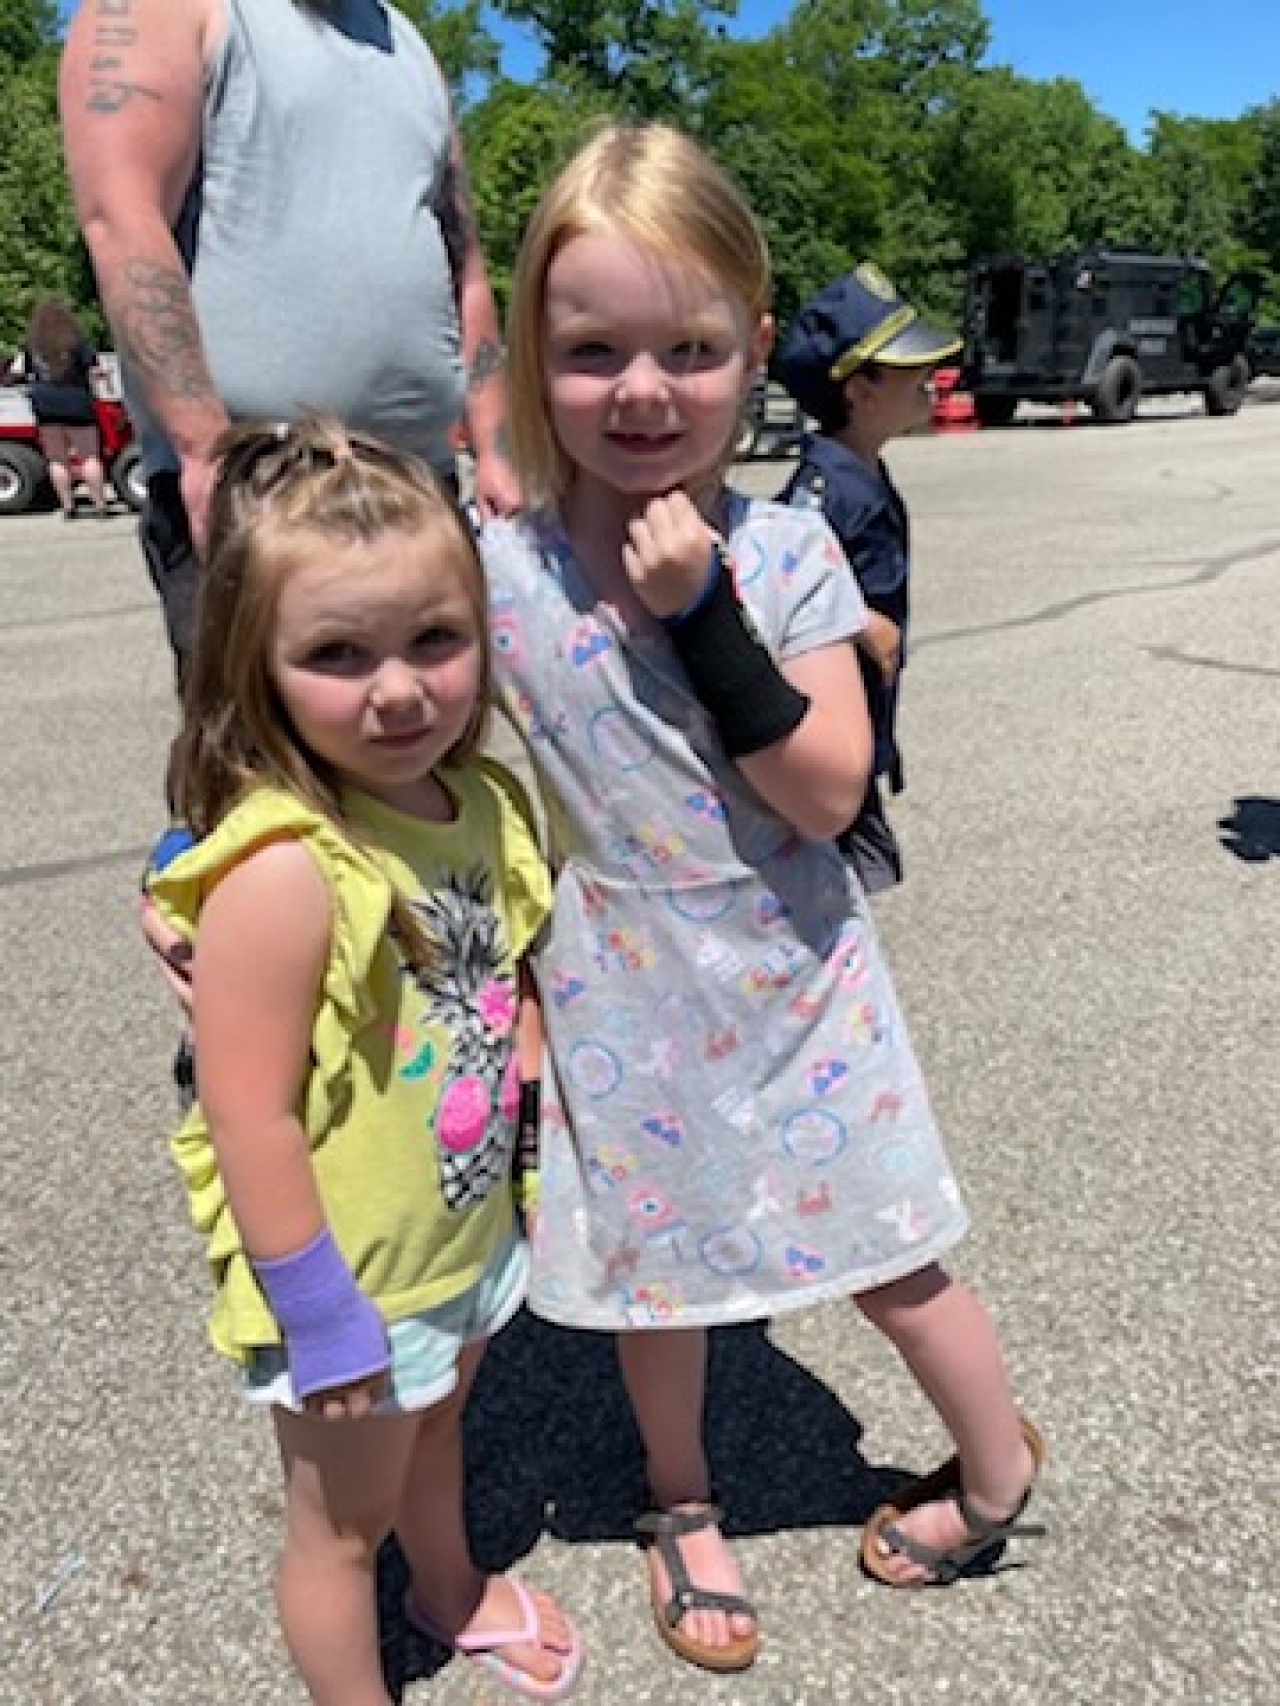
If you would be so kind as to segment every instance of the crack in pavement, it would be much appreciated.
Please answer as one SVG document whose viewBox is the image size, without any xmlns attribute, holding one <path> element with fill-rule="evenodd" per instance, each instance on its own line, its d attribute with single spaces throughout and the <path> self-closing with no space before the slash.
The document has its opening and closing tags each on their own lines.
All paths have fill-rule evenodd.
<svg viewBox="0 0 1280 1706">
<path fill-rule="evenodd" d="M 150 843 L 132 848 L 118 849 L 112 852 L 86 855 L 79 858 L 29 865 L 20 865 L 0 868 L 0 890 L 35 882 L 54 881 L 66 876 L 119 864 L 132 864 L 140 874 L 150 851 Z"/>
<path fill-rule="evenodd" d="M 913 655 L 930 647 L 1001 632 L 1031 628 L 1066 617 L 1090 606 L 1120 599 L 1162 595 L 1171 591 L 1213 583 L 1235 568 L 1280 553 L 1280 538 L 1231 553 L 1204 566 L 1194 573 L 1179 579 L 1148 584 L 1110 588 L 1082 594 L 1022 616 L 970 627 L 950 629 L 916 638 L 912 645 Z"/>
<path fill-rule="evenodd" d="M 142 604 L 93 610 L 61 611 L 53 615 L 22 618 L 0 622 L 0 635 L 43 628 L 72 628 L 76 623 L 135 616 L 144 613 L 153 613 L 159 609 L 155 600 Z"/>
<path fill-rule="evenodd" d="M 1239 663 L 1209 656 L 1187 653 L 1175 647 L 1160 645 L 1149 645 L 1139 648 L 1155 661 L 1177 663 L 1190 667 L 1206 668 L 1226 672 L 1280 679 L 1280 668 Z"/>
</svg>

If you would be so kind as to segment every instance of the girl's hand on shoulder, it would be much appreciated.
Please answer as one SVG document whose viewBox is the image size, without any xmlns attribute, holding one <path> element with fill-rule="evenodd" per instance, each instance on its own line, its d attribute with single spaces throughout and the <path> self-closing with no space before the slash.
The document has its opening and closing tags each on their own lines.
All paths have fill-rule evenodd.
<svg viewBox="0 0 1280 1706">
<path fill-rule="evenodd" d="M 642 514 L 630 521 L 622 562 L 633 590 L 650 613 L 661 620 L 678 615 L 697 599 L 707 581 L 715 537 L 689 495 L 679 490 L 650 500 Z"/>
</svg>

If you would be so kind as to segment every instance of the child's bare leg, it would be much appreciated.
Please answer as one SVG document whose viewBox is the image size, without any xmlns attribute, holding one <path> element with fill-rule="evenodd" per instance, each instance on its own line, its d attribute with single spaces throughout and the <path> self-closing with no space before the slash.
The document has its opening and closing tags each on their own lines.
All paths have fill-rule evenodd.
<svg viewBox="0 0 1280 1706">
<path fill-rule="evenodd" d="M 412 1572 L 414 1602 L 433 1626 L 449 1636 L 519 1627 L 520 1611 L 510 1582 L 502 1576 L 485 1576 L 473 1563 L 465 1521 L 462 1416 L 484 1347 L 472 1346 L 459 1353 L 459 1385 L 447 1399 L 412 1418 L 417 1430 L 393 1527 Z M 572 1638 L 564 1615 L 548 1595 L 529 1590 L 538 1614 L 538 1641 L 502 1645 L 501 1658 L 541 1681 L 554 1681 L 561 1673 L 565 1655 L 571 1651 Z"/>
<path fill-rule="evenodd" d="M 379 1658 L 374 1570 L 378 1547 L 390 1530 L 413 1444 L 415 1417 L 330 1421 L 277 1409 L 273 1413 L 286 1479 L 286 1536 L 277 1577 L 277 1602 L 285 1639 L 314 1706 L 390 1706 Z"/>
<path fill-rule="evenodd" d="M 896 1347 L 951 1434 L 960 1462 L 966 1495 L 978 1514 L 995 1520 L 1012 1514 L 1034 1475 L 1035 1463 L 1023 1437 L 1004 1362 L 989 1315 L 975 1296 L 936 1265 L 855 1298 L 859 1307 Z M 963 1544 L 967 1537 L 965 1520 L 953 1501 L 943 1500 L 921 1506 L 898 1520 L 896 1526 L 928 1547 L 944 1549 Z M 903 1556 L 892 1558 L 894 1576 L 904 1584 L 924 1578 L 929 1573 Z"/>
<path fill-rule="evenodd" d="M 707 1334 L 701 1329 L 621 1333 L 618 1337 L 619 1362 L 645 1451 L 648 1480 L 654 1503 L 660 1509 L 696 1508 L 710 1499 L 710 1479 L 703 1438 L 703 1412 L 706 1380 Z M 679 1548 L 694 1584 L 714 1592 L 743 1594 L 743 1580 L 730 1550 L 718 1529 L 708 1528 L 680 1539 Z M 712 1610 L 691 1610 L 681 1623 L 682 1630 L 699 1643 L 720 1647 L 753 1634 L 754 1618 Z M 646 1552 L 655 1598 L 665 1603 L 673 1591 L 656 1545 Z"/>
</svg>

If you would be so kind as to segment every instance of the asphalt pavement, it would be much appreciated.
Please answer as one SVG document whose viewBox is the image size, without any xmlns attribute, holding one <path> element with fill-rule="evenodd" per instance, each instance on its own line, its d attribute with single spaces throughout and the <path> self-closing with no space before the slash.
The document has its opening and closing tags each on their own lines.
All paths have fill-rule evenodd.
<svg viewBox="0 0 1280 1706">
<path fill-rule="evenodd" d="M 642 1494 L 636 1448 L 606 1342 L 519 1320 L 491 1352 L 471 1418 L 474 1525 L 480 1554 L 562 1594 L 590 1643 L 584 1706 L 920 1706 L 965 1700 L 996 1706 L 1266 1706 L 1280 1698 L 1277 1128 L 1280 1085 L 1280 386 L 1225 421 L 1174 404 L 1127 428 L 1062 427 L 1051 413 L 1009 430 L 907 440 L 890 456 L 914 514 L 916 615 L 902 711 L 909 790 L 896 805 L 908 881 L 876 907 L 913 1031 L 976 1225 L 955 1264 L 995 1309 L 1025 1407 L 1047 1436 L 1051 1456 L 1033 1512 L 1049 1532 L 1012 1548 L 1010 1569 L 945 1591 L 895 1595 L 858 1575 L 858 1524 L 880 1497 L 945 1451 L 942 1434 L 895 1360 L 845 1305 L 718 1337 L 710 1425 L 718 1479 L 766 1634 L 755 1671 L 723 1680 L 686 1670 L 656 1641 L 628 1524 Z M 243 1409 L 203 1334 L 204 1272 L 164 1143 L 174 1112 L 166 1071 L 177 1025 L 135 931 L 136 876 L 161 815 L 161 768 L 173 717 L 168 651 L 128 518 L 68 527 L 48 514 L 0 520 L 0 1001 L 0 1388 L 3 1392 L 0 1703 L 25 1706 L 296 1706 L 303 1698 L 279 1644 L 269 1589 L 281 1504 L 269 1428 Z M 498 1706 L 495 1686 L 410 1638 L 396 1610 L 400 1566 L 389 1554 L 382 1580 L 387 1668 L 406 1705 Z M 761 463 L 742 475 L 755 490 L 776 490 L 785 469 Z"/>
</svg>

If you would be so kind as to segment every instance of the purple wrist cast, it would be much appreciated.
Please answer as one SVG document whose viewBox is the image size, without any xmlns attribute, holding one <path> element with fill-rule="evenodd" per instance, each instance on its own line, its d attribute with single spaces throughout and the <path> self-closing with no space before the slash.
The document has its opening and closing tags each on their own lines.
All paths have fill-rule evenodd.
<svg viewBox="0 0 1280 1706">
<path fill-rule="evenodd" d="M 284 1337 L 294 1395 L 297 1400 L 384 1372 L 390 1364 L 386 1330 L 378 1308 L 362 1294 L 327 1227 L 308 1246 L 283 1258 L 250 1261 Z"/>
</svg>

